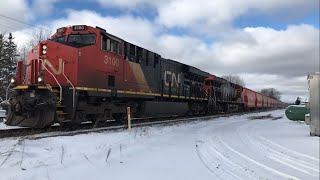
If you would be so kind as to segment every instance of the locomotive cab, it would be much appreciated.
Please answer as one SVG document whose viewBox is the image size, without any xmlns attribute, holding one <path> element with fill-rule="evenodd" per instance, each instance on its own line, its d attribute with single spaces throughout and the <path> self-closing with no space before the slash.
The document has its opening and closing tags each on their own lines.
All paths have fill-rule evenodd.
<svg viewBox="0 0 320 180">
<path fill-rule="evenodd" d="M 238 111 L 242 108 L 243 104 L 241 97 L 242 88 L 239 85 L 229 82 L 222 78 L 214 76 L 215 75 L 210 75 L 210 77 L 206 78 L 204 84 L 205 93 L 208 98 L 209 102 L 209 109 L 212 109 L 213 111 L 234 112 Z"/>
<path fill-rule="evenodd" d="M 72 28 L 73 29 L 64 27 L 57 29 L 57 32 L 52 36 L 50 40 L 56 42 L 64 44 L 70 46 L 74 47 L 79 48 L 96 44 L 96 41 L 97 35 L 86 26 L 84 25 L 78 25 L 76 26 L 72 26 Z"/>
<path fill-rule="evenodd" d="M 23 77 L 23 71 L 22 62 L 19 62 L 16 76 L 12 81 L 11 85 L 14 90 L 14 94 L 0 105 L 9 111 L 7 111 L 7 118 L 6 125 L 24 126 L 38 128 L 50 127 L 55 122 L 61 122 L 61 120 L 72 119 L 76 98 L 76 91 L 75 86 L 78 84 L 77 79 L 79 72 L 79 67 L 82 56 L 86 55 L 85 53 L 95 48 L 99 44 L 99 40 L 101 30 L 99 29 L 83 25 L 75 25 L 77 26 L 64 27 L 57 29 L 57 32 L 48 40 L 42 41 L 31 50 L 27 55 L 26 65 L 25 70 L 26 70 L 25 77 Z M 65 113 L 67 111 L 72 113 Z"/>
</svg>

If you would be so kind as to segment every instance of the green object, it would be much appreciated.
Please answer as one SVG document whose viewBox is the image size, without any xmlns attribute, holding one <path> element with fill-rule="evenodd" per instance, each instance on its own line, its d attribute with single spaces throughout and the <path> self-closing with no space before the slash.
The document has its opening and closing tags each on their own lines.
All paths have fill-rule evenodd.
<svg viewBox="0 0 320 180">
<path fill-rule="evenodd" d="M 309 109 L 307 108 L 303 105 L 291 105 L 286 108 L 285 113 L 286 117 L 290 120 L 297 121 L 305 121 L 305 114 L 308 114 L 309 113 Z"/>
</svg>

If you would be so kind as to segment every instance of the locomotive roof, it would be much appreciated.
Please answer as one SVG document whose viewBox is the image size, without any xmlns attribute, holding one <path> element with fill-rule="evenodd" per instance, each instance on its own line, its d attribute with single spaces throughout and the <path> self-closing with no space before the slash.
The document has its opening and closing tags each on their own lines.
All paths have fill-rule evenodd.
<svg viewBox="0 0 320 180">
<path fill-rule="evenodd" d="M 183 66 L 187 67 L 186 70 L 187 68 L 189 72 L 195 74 L 205 77 L 209 77 L 210 75 L 210 73 L 203 71 L 198 68 L 185 64 L 175 60 L 169 59 L 164 58 L 159 55 L 162 59 L 166 60 L 179 64 L 183 65 Z M 128 42 L 126 41 L 116 36 L 109 33 L 104 29 L 98 26 L 96 26 L 96 29 L 100 29 L 101 33 L 109 36 L 114 39 L 119 41 L 123 41 Z M 156 54 L 158 54 L 145 48 L 142 49 L 145 49 Z M 139 47 L 141 46 L 138 46 L 132 43 L 129 42 L 128 43 L 132 44 L 136 46 Z"/>
</svg>

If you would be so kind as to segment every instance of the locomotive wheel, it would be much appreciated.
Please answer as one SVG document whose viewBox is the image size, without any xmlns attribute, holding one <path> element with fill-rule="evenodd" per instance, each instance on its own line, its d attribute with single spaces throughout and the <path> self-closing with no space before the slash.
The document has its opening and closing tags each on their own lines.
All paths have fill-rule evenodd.
<svg viewBox="0 0 320 180">
<path fill-rule="evenodd" d="M 127 118 L 125 113 L 115 113 L 114 112 L 113 117 L 117 122 L 119 122 L 124 125 L 127 125 Z"/>
</svg>

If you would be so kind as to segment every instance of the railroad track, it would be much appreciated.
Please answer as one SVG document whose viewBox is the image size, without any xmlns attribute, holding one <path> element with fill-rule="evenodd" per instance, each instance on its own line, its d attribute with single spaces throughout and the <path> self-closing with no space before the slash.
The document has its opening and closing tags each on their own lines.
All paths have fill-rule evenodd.
<svg viewBox="0 0 320 180">
<path fill-rule="evenodd" d="M 44 129 L 40 130 L 42 129 L 36 130 L 38 129 L 24 128 L 18 128 L 16 129 L 4 129 L 0 130 L 0 138 L 12 137 L 23 136 L 34 134 L 46 132 L 46 130 Z"/>
<path fill-rule="evenodd" d="M 0 130 L 0 138 L 19 137 L 30 139 L 37 139 L 50 137 L 63 136 L 70 136 L 79 134 L 83 134 L 95 132 L 113 131 L 123 129 L 125 129 L 129 126 L 125 125 L 120 125 L 114 121 L 108 123 L 103 126 L 93 128 L 93 124 L 82 124 L 76 127 L 69 127 L 53 126 L 49 128 L 45 129 L 34 129 L 28 128 L 10 129 L 6 129 Z M 221 117 L 227 117 L 231 116 L 247 114 L 252 113 L 261 112 L 263 111 L 253 111 L 251 112 L 246 112 L 226 114 L 220 114 L 203 116 L 187 117 L 174 117 L 160 118 L 134 119 L 132 121 L 132 127 L 137 127 L 157 125 L 170 125 L 182 122 L 203 121 Z"/>
</svg>

